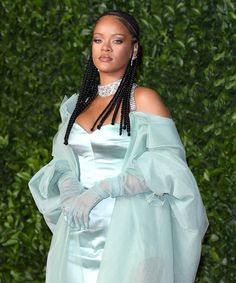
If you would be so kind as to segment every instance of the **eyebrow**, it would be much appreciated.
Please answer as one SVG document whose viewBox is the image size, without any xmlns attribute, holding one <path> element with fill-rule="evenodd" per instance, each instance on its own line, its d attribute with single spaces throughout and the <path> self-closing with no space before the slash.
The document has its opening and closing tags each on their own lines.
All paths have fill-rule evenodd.
<svg viewBox="0 0 236 283">
<path fill-rule="evenodd" d="M 126 37 L 126 35 L 125 34 L 117 33 L 116 34 L 112 34 L 112 36 L 119 35 Z M 94 33 L 94 35 L 104 35 L 101 33 Z"/>
</svg>

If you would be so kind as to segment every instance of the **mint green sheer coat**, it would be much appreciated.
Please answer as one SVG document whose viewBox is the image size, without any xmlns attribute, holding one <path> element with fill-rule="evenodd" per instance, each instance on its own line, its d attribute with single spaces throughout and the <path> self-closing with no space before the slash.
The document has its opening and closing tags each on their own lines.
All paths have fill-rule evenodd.
<svg viewBox="0 0 236 283">
<path fill-rule="evenodd" d="M 122 173 L 129 167 L 133 167 L 150 189 L 150 192 L 131 197 L 120 197 L 116 199 L 102 260 L 97 283 L 189 283 L 194 281 L 200 258 L 202 240 L 208 226 L 208 222 L 206 214 L 196 182 L 186 162 L 184 149 L 174 123 L 172 119 L 141 112 L 130 112 L 132 134 L 130 143 L 123 164 Z M 47 283 L 75 283 L 66 281 L 66 272 L 70 228 L 65 221 L 61 210 L 59 190 L 56 183 L 64 170 L 72 170 L 79 179 L 80 174 L 78 163 L 71 148 L 63 144 L 64 136 L 70 116 L 75 106 L 77 95 L 73 95 L 70 99 L 64 99 L 60 109 L 62 122 L 53 141 L 52 160 L 37 172 L 29 182 L 29 186 L 35 201 L 46 222 L 53 233 L 52 240 L 47 262 Z M 83 274 L 80 262 L 78 262 L 77 274 L 80 279 L 77 283 L 83 283 Z M 76 249 L 80 252 L 79 234 Z"/>
</svg>

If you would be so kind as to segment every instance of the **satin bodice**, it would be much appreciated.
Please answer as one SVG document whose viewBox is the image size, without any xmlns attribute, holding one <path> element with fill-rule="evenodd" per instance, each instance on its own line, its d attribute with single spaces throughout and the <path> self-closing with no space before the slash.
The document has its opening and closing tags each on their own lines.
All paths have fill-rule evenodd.
<svg viewBox="0 0 236 283">
<path fill-rule="evenodd" d="M 72 130 L 70 134 L 69 143 L 76 155 L 79 160 L 80 168 L 80 181 L 82 185 L 88 188 L 92 186 L 95 182 L 104 179 L 108 177 L 113 177 L 119 174 L 121 169 L 122 163 L 128 146 L 130 141 L 130 136 L 127 136 L 126 132 L 119 136 L 119 125 L 118 123 L 114 125 L 109 124 L 102 126 L 100 130 L 96 130 L 93 132 L 89 133 L 77 123 L 74 123 Z"/>
<path fill-rule="evenodd" d="M 109 124 L 102 126 L 100 130 L 89 133 L 82 127 L 78 124 L 74 122 L 69 138 L 68 143 L 72 148 L 78 161 L 80 169 L 80 183 L 86 188 L 92 187 L 95 182 L 103 179 L 117 176 L 120 173 L 124 158 L 131 138 L 125 132 L 121 135 L 119 135 L 119 124 L 113 125 Z M 76 275 L 72 277 L 73 270 L 76 270 L 76 263 L 78 258 L 79 258 L 83 268 L 83 277 L 85 283 L 96 283 L 102 258 L 110 221 L 114 206 L 115 199 L 110 197 L 103 200 L 94 207 L 90 212 L 89 229 L 85 230 L 71 232 L 71 236 L 79 234 L 81 255 L 79 256 L 74 252 L 75 240 L 70 240 L 70 264 L 68 268 L 70 271 L 68 276 L 69 280 L 68 282 L 77 282 L 78 279 Z"/>
<path fill-rule="evenodd" d="M 126 131 L 123 131 L 122 135 L 119 135 L 119 130 L 120 124 L 116 123 L 114 125 L 108 124 L 102 126 L 100 130 L 96 130 L 90 133 L 77 123 L 74 123 L 69 138 L 68 143 L 72 148 L 79 162 L 80 170 L 80 181 L 83 186 L 88 188 L 92 187 L 95 182 L 110 177 L 114 177 L 120 173 L 123 162 L 130 140 L 130 136 L 128 136 Z M 134 94 L 137 84 L 134 83 L 131 90 L 130 99 L 130 111 L 133 112 L 137 110 Z"/>
</svg>

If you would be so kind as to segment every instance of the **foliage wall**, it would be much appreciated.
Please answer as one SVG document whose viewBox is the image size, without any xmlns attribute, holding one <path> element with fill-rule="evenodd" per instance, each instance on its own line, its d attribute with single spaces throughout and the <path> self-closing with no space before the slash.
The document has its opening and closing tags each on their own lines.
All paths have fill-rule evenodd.
<svg viewBox="0 0 236 283">
<path fill-rule="evenodd" d="M 208 1 L 182 0 L 145 1 L 141 0 L 97 1 L 93 0 L 81 1 L 73 0 L 57 1 L 35 0 L 30 1 L 16 0 L 2 0 L 0 4 L 0 68 L 1 72 L 0 93 L 1 100 L 0 133 L 1 174 L 0 215 L 0 282 L 44 282 L 45 263 L 51 235 L 36 207 L 27 186 L 29 179 L 37 170 L 51 159 L 51 143 L 59 122 L 58 107 L 65 94 L 69 96 L 78 90 L 89 49 L 91 28 L 94 20 L 99 14 L 108 9 L 122 8 L 136 16 L 142 28 L 142 41 L 144 49 L 144 62 L 137 81 L 141 85 L 152 87 L 159 93 L 171 112 L 187 151 L 188 162 L 197 180 L 208 214 L 210 226 L 204 241 L 202 257 L 196 281 L 203 283 L 226 283 L 235 282 L 235 234 L 236 230 L 235 209 L 235 199 L 236 167 L 235 152 L 236 114 L 235 110 L 236 72 L 236 3 L 229 0 Z"/>
</svg>

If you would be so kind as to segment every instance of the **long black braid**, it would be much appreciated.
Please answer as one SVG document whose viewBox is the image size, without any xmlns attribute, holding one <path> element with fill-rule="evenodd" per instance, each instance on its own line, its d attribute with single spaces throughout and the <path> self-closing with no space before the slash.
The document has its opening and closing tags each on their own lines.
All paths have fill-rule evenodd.
<svg viewBox="0 0 236 283">
<path fill-rule="evenodd" d="M 126 130 L 129 136 L 131 131 L 130 124 L 129 114 L 130 110 L 130 98 L 134 80 L 136 72 L 138 66 L 141 62 L 142 54 L 142 49 L 140 45 L 138 45 L 138 52 L 135 59 L 131 62 L 131 58 L 127 66 L 118 89 L 109 103 L 102 112 L 97 119 L 91 129 L 91 131 L 94 130 L 95 126 L 100 129 L 111 112 L 115 109 L 114 113 L 112 117 L 112 124 L 114 124 L 118 111 L 121 105 L 121 112 L 120 127 L 119 134 L 122 135 L 122 129 Z M 98 71 L 95 66 L 92 59 L 92 54 L 90 54 L 80 89 L 78 99 L 74 110 L 71 116 L 69 121 L 64 139 L 64 144 L 68 145 L 68 139 L 73 125 L 78 115 L 82 113 L 90 104 L 95 98 L 97 94 L 98 88 L 98 79 L 99 75 Z M 133 43 L 139 42 L 139 28 L 138 24 L 134 18 L 126 12 L 118 11 L 110 11 L 101 15 L 97 20 L 95 24 L 104 16 L 109 15 L 116 16 L 128 29 L 133 37 Z"/>
</svg>

